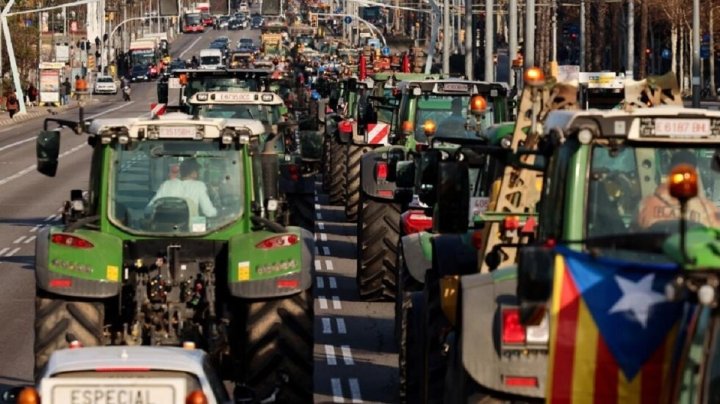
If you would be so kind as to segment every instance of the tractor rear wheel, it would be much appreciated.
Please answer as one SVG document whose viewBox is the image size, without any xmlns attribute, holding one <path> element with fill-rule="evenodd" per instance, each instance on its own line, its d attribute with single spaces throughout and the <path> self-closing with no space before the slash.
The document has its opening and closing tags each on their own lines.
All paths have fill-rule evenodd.
<svg viewBox="0 0 720 404">
<path fill-rule="evenodd" d="M 361 161 L 364 154 L 370 149 L 366 147 L 358 146 L 350 144 L 347 149 L 347 167 L 345 207 L 346 220 L 350 222 L 357 221 L 360 200 L 361 172 Z"/>
<path fill-rule="evenodd" d="M 315 211 L 314 194 L 288 194 L 288 200 L 290 215 L 290 220 L 289 218 L 290 225 L 302 227 L 312 232 L 315 232 Z"/>
<path fill-rule="evenodd" d="M 345 154 L 346 146 L 334 141 L 331 143 L 330 158 L 329 160 L 330 164 L 330 175 L 329 202 L 332 205 L 342 205 L 345 201 L 345 184 L 346 166 L 347 160 Z"/>
<path fill-rule="evenodd" d="M 356 280 L 360 296 L 367 301 L 391 300 L 395 298 L 397 290 L 397 248 L 400 236 L 400 205 L 395 203 L 379 202 L 368 197 L 361 191 L 360 200 L 361 205 L 357 225 L 357 275 Z"/>
<path fill-rule="evenodd" d="M 248 302 L 245 318 L 245 342 L 241 347 L 244 351 L 243 359 L 244 369 L 243 382 L 253 391 L 259 403 L 275 394 L 275 402 L 297 403 L 313 401 L 313 320 L 314 322 L 312 291 L 305 291 L 292 296 L 270 300 Z"/>
<path fill-rule="evenodd" d="M 91 301 L 85 301 L 75 298 L 69 298 L 49 293 L 38 289 L 35 301 L 35 320 L 34 324 L 35 332 L 34 350 L 35 356 L 35 376 L 39 373 L 45 365 L 54 351 L 69 347 L 69 340 L 77 340 L 83 347 L 104 345 L 103 330 L 105 318 L 105 308 L 103 302 Z"/>
<path fill-rule="evenodd" d="M 423 350 L 425 334 L 423 329 L 424 305 L 424 297 L 420 291 L 403 295 L 403 300 L 400 320 L 401 324 L 400 346 L 398 358 L 399 362 L 399 381 L 400 403 L 407 404 L 424 402 L 424 395 L 421 389 L 423 385 L 423 374 L 422 370 Z"/>
<path fill-rule="evenodd" d="M 323 143 L 322 173 L 322 191 L 328 192 L 330 188 L 331 180 L 331 149 L 333 141 L 334 140 L 326 138 Z"/>
</svg>

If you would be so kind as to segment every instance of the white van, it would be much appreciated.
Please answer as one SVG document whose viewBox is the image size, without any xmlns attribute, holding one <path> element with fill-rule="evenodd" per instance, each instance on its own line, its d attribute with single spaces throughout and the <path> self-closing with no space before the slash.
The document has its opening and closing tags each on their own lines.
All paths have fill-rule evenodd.
<svg viewBox="0 0 720 404">
<path fill-rule="evenodd" d="M 200 63 L 199 67 L 202 69 L 219 69 L 223 67 L 223 52 L 219 49 L 205 49 L 200 51 Z"/>
</svg>

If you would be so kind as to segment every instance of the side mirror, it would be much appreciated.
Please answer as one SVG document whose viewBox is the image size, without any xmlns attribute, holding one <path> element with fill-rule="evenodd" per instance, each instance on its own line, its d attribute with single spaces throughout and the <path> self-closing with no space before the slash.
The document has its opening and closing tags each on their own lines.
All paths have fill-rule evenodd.
<svg viewBox="0 0 720 404">
<path fill-rule="evenodd" d="M 520 304 L 521 322 L 526 325 L 539 325 L 544 317 L 547 303 L 552 293 L 553 275 L 553 261 L 554 255 L 553 250 L 545 246 L 529 245 L 518 249 L 517 294 Z"/>
<path fill-rule="evenodd" d="M 435 204 L 437 198 L 436 185 L 438 178 L 438 167 L 441 157 L 441 152 L 436 149 L 431 149 L 422 153 L 420 157 L 419 164 L 418 176 L 416 179 L 416 186 L 420 200 L 424 203 L 431 206 Z"/>
<path fill-rule="evenodd" d="M 405 154 L 403 150 L 399 149 L 392 149 L 388 151 L 388 170 L 387 181 L 392 182 L 396 182 L 397 179 L 398 165 L 401 161 L 405 160 Z"/>
<path fill-rule="evenodd" d="M 21 392 L 27 387 L 33 387 L 31 386 L 14 386 L 4 391 L 0 397 L 0 403 L 16 403 Z"/>
<path fill-rule="evenodd" d="M 37 138 L 37 145 L 36 149 L 37 161 L 37 170 L 41 173 L 52 178 L 56 175 L 60 145 L 60 130 L 52 130 L 50 131 L 41 131 Z"/>
<path fill-rule="evenodd" d="M 468 223 L 469 199 L 470 195 L 469 186 L 469 171 L 466 163 L 458 161 L 439 161 L 437 168 L 437 179 L 436 196 L 437 200 L 435 204 L 433 218 L 433 231 L 439 233 L 463 233 L 468 231 Z"/>
</svg>

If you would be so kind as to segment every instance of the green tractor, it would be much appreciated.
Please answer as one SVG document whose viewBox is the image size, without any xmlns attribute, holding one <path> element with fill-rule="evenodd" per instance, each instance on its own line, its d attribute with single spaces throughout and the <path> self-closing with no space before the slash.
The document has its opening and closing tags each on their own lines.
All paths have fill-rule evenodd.
<svg viewBox="0 0 720 404">
<path fill-rule="evenodd" d="M 262 137 L 267 135 L 261 121 L 193 117 L 178 112 L 151 119 L 101 119 L 91 122 L 87 144 L 93 149 L 88 190 L 73 190 L 63 212 L 64 224 L 41 230 L 36 241 L 36 266 L 35 369 L 37 375 L 53 351 L 78 343 L 84 346 L 130 345 L 180 345 L 190 341 L 208 352 L 225 379 L 235 382 L 239 395 L 260 401 L 273 397 L 282 402 L 309 402 L 313 395 L 313 310 L 311 268 L 315 246 L 312 233 L 304 228 L 284 226 L 260 216 L 262 177 L 256 168 Z M 57 173 L 61 130 L 47 130 L 48 124 L 58 119 L 47 119 L 45 129 L 37 138 L 38 171 L 52 177 Z"/>
<path fill-rule="evenodd" d="M 357 282 L 360 296 L 368 300 L 396 299 L 398 286 L 397 249 L 401 235 L 401 213 L 407 210 L 413 195 L 403 195 L 396 200 L 396 176 L 398 162 L 412 159 L 411 154 L 426 148 L 432 136 L 463 138 L 477 138 L 477 128 L 487 128 L 496 122 L 506 121 L 508 112 L 507 97 L 508 89 L 504 84 L 469 81 L 458 79 L 439 80 L 405 81 L 397 85 L 401 99 L 396 117 L 396 132 L 391 134 L 388 146 L 378 147 L 363 154 L 360 165 L 359 212 L 357 226 Z M 428 229 L 428 217 L 418 221 L 425 223 L 418 230 Z M 472 100 L 481 103 L 474 106 Z"/>
<path fill-rule="evenodd" d="M 260 139 L 260 154 L 258 171 L 263 173 L 263 188 L 259 189 L 258 200 L 262 202 L 263 216 L 286 225 L 295 225 L 314 231 L 315 225 L 314 176 L 317 171 L 317 153 L 313 153 L 312 136 L 299 137 L 296 124 L 282 117 L 285 106 L 281 98 L 275 93 L 265 92 L 199 92 L 194 94 L 188 103 L 192 115 L 202 118 L 247 119 L 256 119 L 264 124 L 264 134 Z"/>
</svg>

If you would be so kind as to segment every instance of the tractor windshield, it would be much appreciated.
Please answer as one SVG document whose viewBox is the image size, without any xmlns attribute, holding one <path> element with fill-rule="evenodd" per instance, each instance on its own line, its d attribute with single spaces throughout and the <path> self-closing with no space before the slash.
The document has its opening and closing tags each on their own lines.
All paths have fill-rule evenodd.
<svg viewBox="0 0 720 404">
<path fill-rule="evenodd" d="M 115 148 L 110 185 L 110 219 L 116 224 L 132 232 L 155 234 L 201 234 L 213 231 L 235 221 L 242 215 L 245 197 L 244 192 L 242 155 L 232 148 L 221 149 L 218 142 L 179 140 L 148 140 L 134 142 L 127 145 L 119 145 Z"/>
<path fill-rule="evenodd" d="M 280 106 L 247 104 L 243 105 L 233 104 L 204 104 L 195 106 L 195 112 L 201 117 L 235 119 L 250 119 L 259 120 L 265 124 L 274 125 L 280 121 Z"/>
<path fill-rule="evenodd" d="M 715 148 L 691 148 L 684 145 L 678 147 L 671 144 L 661 147 L 640 147 L 627 143 L 619 145 L 596 144 L 592 149 L 587 198 L 586 226 L 588 238 L 610 236 L 630 236 L 637 233 L 664 235 L 679 232 L 680 203 L 670 194 L 666 179 L 672 168 L 680 164 L 689 164 L 698 172 L 698 195 L 688 201 L 687 212 L 688 226 L 705 226 L 718 227 L 720 223 L 718 207 L 720 203 L 720 176 L 718 172 L 718 154 Z"/>
<path fill-rule="evenodd" d="M 415 139 L 419 142 L 427 142 L 426 132 L 429 127 L 434 129 L 434 134 L 441 137 L 476 138 L 476 132 L 473 116 L 468 122 L 470 95 L 462 96 L 434 95 L 424 95 L 417 99 L 417 108 L 415 118 Z M 493 122 L 491 101 L 488 101 L 487 113 L 483 114 L 483 121 L 478 125 L 482 128 L 488 128 Z M 468 131 L 468 123 L 472 124 Z"/>
</svg>

